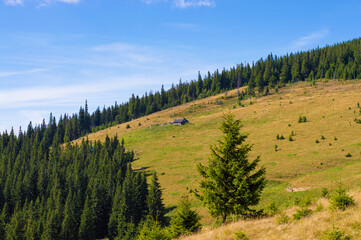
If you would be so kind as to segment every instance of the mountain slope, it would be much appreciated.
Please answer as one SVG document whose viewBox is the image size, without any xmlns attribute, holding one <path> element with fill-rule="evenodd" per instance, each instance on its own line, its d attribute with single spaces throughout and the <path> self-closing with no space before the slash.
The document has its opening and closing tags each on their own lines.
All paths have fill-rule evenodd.
<svg viewBox="0 0 361 240">
<path fill-rule="evenodd" d="M 278 93 L 258 98 L 243 101 L 244 107 L 238 105 L 236 97 L 236 90 L 226 93 L 182 105 L 159 112 L 134 120 L 129 123 L 130 128 L 126 128 L 128 123 L 118 125 L 86 136 L 90 140 L 104 140 L 106 135 L 124 138 L 126 147 L 135 151 L 138 160 L 133 163 L 134 168 L 147 171 L 154 170 L 158 171 L 161 185 L 164 189 L 164 196 L 165 204 L 169 207 L 176 205 L 182 194 L 188 193 L 190 189 L 196 189 L 199 176 L 196 170 L 196 166 L 198 162 L 206 163 L 210 152 L 209 145 L 215 144 L 221 133 L 219 128 L 223 113 L 229 112 L 241 119 L 244 125 L 242 130 L 249 133 L 248 143 L 255 144 L 250 158 L 261 155 L 261 165 L 266 166 L 269 183 L 264 191 L 261 207 L 273 201 L 279 206 L 284 207 L 292 205 L 295 197 L 303 195 L 318 196 L 322 187 L 333 188 L 338 180 L 348 186 L 354 186 L 360 182 L 361 174 L 360 148 L 361 142 L 361 124 L 357 124 L 354 119 L 361 118 L 358 104 L 361 100 L 361 83 L 357 81 L 318 81 L 315 86 L 307 82 L 302 82 L 281 89 Z M 171 121 L 182 116 L 186 117 L 191 123 L 183 126 L 165 125 Z M 203 222 L 210 222 L 205 209 L 199 208 L 200 213 L 204 216 Z M 285 191 L 287 187 L 305 190 L 291 193 Z M 306 116 L 307 122 L 298 123 L 299 116 Z M 276 140 L 277 134 L 284 136 L 285 140 Z M 293 131 L 293 141 L 287 140 Z M 194 206 L 199 207 L 199 202 L 195 201 Z M 345 157 L 349 152 L 352 157 Z M 278 151 L 274 151 L 276 144 Z"/>
<path fill-rule="evenodd" d="M 347 239 L 345 238 L 336 238 L 336 233 L 340 234 L 344 233 L 344 237 L 349 236 L 353 239 L 361 239 L 361 218 L 360 214 L 361 194 L 359 190 L 353 191 L 349 194 L 355 199 L 355 205 L 345 210 L 347 211 L 333 210 L 329 210 L 329 201 L 326 199 L 321 199 L 310 207 L 314 211 L 311 215 L 300 220 L 293 220 L 291 215 L 295 214 L 297 208 L 294 207 L 286 210 L 283 214 L 290 217 L 289 222 L 285 223 L 280 222 L 281 217 L 278 215 L 271 217 L 259 219 L 245 220 L 231 223 L 214 229 L 204 228 L 200 233 L 181 238 L 183 240 L 213 240 L 217 239 L 230 240 L 236 239 L 236 233 L 243 233 L 248 237 L 247 239 L 287 240 L 291 239 L 295 240 L 314 239 Z M 332 233 L 334 238 L 329 238 Z M 246 238 L 237 238 L 241 240 Z"/>
</svg>

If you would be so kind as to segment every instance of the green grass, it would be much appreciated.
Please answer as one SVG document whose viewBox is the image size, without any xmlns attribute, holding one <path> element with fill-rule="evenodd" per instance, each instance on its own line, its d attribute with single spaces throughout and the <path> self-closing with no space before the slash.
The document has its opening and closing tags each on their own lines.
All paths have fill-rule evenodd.
<svg viewBox="0 0 361 240">
<path fill-rule="evenodd" d="M 138 168 L 145 167 L 147 172 L 154 170 L 164 174 L 159 176 L 160 183 L 163 189 L 165 206 L 176 206 L 181 196 L 188 193 L 190 189 L 197 189 L 200 178 L 196 169 L 198 163 L 206 164 L 210 153 L 209 146 L 217 143 L 221 136 L 220 125 L 223 113 L 231 113 L 241 120 L 244 126 L 241 130 L 249 134 L 247 143 L 254 145 L 248 159 L 252 160 L 259 155 L 261 159 L 260 165 L 266 166 L 268 183 L 264 191 L 259 208 L 266 206 L 267 201 L 274 201 L 278 206 L 285 207 L 292 205 L 296 196 L 310 195 L 313 199 L 317 197 L 323 187 L 333 188 L 336 181 L 342 181 L 347 187 L 360 186 L 361 155 L 360 150 L 361 143 L 360 126 L 352 121 L 359 113 L 348 110 L 348 106 L 355 106 L 361 97 L 361 83 L 357 81 L 341 83 L 331 81 L 327 83 L 317 82 L 317 89 L 307 83 L 299 83 L 280 89 L 278 93 L 273 93 L 269 96 L 252 99 L 253 104 L 249 105 L 249 100 L 242 101 L 245 107 L 239 107 L 236 98 L 221 99 L 224 94 L 193 102 L 169 109 L 88 135 L 89 140 L 103 140 L 107 134 L 111 136 L 117 134 L 119 138 L 124 138 L 126 148 L 135 152 L 137 160 L 132 165 Z M 180 116 L 185 116 L 191 123 L 183 126 L 163 125 Z M 200 206 L 199 202 L 192 198 L 205 223 L 211 220 L 206 210 Z M 278 134 L 288 137 L 291 130 L 295 132 L 294 141 L 278 140 L 274 137 Z M 309 188 L 305 191 L 289 193 L 285 191 L 288 186 Z M 296 124 L 300 115 L 307 116 L 307 123 Z M 315 145 L 315 140 L 323 135 L 327 140 Z M 229 91 L 228 96 L 236 95 L 236 91 Z M 224 103 L 220 105 L 214 104 L 217 100 Z M 273 150 L 276 143 L 278 147 L 278 151 Z M 353 157 L 344 157 L 349 152 Z M 337 142 L 333 139 L 337 135 Z M 331 140 L 332 146 L 328 145 Z M 126 129 L 128 123 L 130 128 Z"/>
</svg>

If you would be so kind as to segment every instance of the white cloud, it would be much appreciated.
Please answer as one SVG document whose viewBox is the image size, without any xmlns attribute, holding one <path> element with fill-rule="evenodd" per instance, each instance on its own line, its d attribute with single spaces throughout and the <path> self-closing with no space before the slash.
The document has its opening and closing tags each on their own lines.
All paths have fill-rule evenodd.
<svg viewBox="0 0 361 240">
<path fill-rule="evenodd" d="M 305 47 L 311 45 L 317 44 L 322 38 L 326 37 L 329 33 L 329 31 L 324 29 L 325 30 L 320 30 L 322 31 L 312 33 L 306 36 L 304 36 L 298 39 L 293 42 L 290 48 L 293 50 L 298 50 L 303 47 Z"/>
<path fill-rule="evenodd" d="M 184 8 L 195 7 L 210 7 L 215 6 L 215 2 L 210 0 L 174 0 L 174 3 L 176 7 L 184 9 Z"/>
<path fill-rule="evenodd" d="M 0 72 L 0 78 L 3 77 L 9 77 L 19 75 L 30 74 L 35 73 L 48 71 L 45 69 L 30 69 L 32 70 L 20 71 L 13 72 L 9 71 L 5 72 Z"/>
<path fill-rule="evenodd" d="M 210 7 L 215 6 L 215 2 L 212 0 L 171 0 L 171 1 L 175 7 L 183 9 L 191 7 Z M 151 4 L 159 2 L 168 2 L 168 0 L 141 0 L 146 4 Z"/>
<path fill-rule="evenodd" d="M 14 6 L 18 5 L 22 5 L 24 4 L 24 0 L 5 0 L 5 4 L 7 5 Z"/>
<path fill-rule="evenodd" d="M 14 6 L 18 6 L 18 5 L 22 6 L 25 5 L 25 2 L 36 2 L 38 3 L 40 7 L 49 5 L 50 4 L 58 2 L 70 4 L 76 4 L 80 2 L 82 0 L 4 0 L 4 3 L 7 5 Z"/>
</svg>

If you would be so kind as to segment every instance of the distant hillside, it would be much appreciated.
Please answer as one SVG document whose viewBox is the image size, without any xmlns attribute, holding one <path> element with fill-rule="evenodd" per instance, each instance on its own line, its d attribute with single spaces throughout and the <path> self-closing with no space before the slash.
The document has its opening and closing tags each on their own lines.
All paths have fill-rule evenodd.
<svg viewBox="0 0 361 240">
<path fill-rule="evenodd" d="M 262 198 L 261 207 L 273 202 L 280 208 L 292 206 L 296 197 L 308 196 L 312 198 L 319 198 L 322 187 L 334 188 L 339 181 L 349 187 L 359 186 L 360 178 L 361 157 L 360 153 L 361 137 L 358 133 L 361 129 L 360 119 L 361 119 L 361 81 L 327 81 L 323 80 L 314 83 L 304 82 L 286 86 L 277 93 L 241 102 L 242 106 L 239 106 L 236 96 L 236 90 L 172 108 L 91 134 L 86 137 L 90 140 L 104 140 L 106 136 L 124 138 L 126 147 L 135 151 L 137 160 L 133 164 L 134 168 L 146 171 L 155 170 L 160 174 L 159 179 L 164 191 L 164 199 L 167 206 L 175 206 L 182 195 L 198 187 L 199 175 L 196 170 L 197 162 L 206 163 L 210 152 L 209 145 L 215 144 L 221 133 L 219 128 L 223 113 L 231 113 L 242 120 L 244 126 L 243 131 L 249 133 L 248 142 L 254 145 L 251 157 L 261 155 L 261 165 L 266 166 L 268 183 Z M 171 120 L 185 116 L 191 123 L 181 126 L 167 125 Z M 199 202 L 193 201 L 203 217 L 203 223 L 212 223 L 205 209 L 199 206 Z M 303 190 L 298 192 L 286 192 L 287 187 Z M 306 122 L 298 122 L 300 118 L 306 117 Z M 276 140 L 282 136 L 284 140 Z M 289 141 L 290 135 L 294 141 Z"/>
<path fill-rule="evenodd" d="M 179 83 L 174 85 L 167 91 L 163 87 L 158 91 L 146 93 L 142 96 L 131 95 L 128 102 L 120 104 L 116 102 L 113 106 L 103 107 L 102 109 L 98 107 L 95 112 L 90 113 L 86 102 L 84 107 L 80 107 L 79 112 L 73 115 L 65 114 L 60 117 L 55 130 L 58 141 L 63 142 L 71 141 L 85 135 L 86 133 L 93 132 L 122 123 L 166 109 L 196 100 L 201 99 L 218 94 L 225 91 L 234 89 L 240 86 L 248 86 L 240 95 L 240 99 L 248 98 L 250 96 L 266 94 L 273 89 L 276 90 L 291 82 L 306 81 L 312 81 L 323 78 L 330 79 L 339 79 L 348 80 L 361 78 L 361 39 L 354 39 L 354 40 L 336 44 L 303 52 L 291 53 L 284 56 L 275 56 L 271 54 L 265 59 L 261 59 L 254 63 L 240 64 L 229 69 L 215 70 L 204 75 L 198 74 L 198 79 Z M 56 123 L 54 116 L 50 116 L 49 124 Z M 45 120 L 41 127 L 42 128 L 46 127 Z"/>
</svg>

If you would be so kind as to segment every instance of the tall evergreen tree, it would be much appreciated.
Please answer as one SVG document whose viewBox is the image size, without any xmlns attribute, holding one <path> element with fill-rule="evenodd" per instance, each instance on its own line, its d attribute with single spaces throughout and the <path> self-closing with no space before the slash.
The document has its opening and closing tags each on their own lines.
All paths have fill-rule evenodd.
<svg viewBox="0 0 361 240">
<path fill-rule="evenodd" d="M 235 120 L 233 116 L 229 114 L 224 116 L 224 120 L 222 124 L 221 129 L 224 135 L 222 140 L 218 141 L 218 146 L 211 146 L 211 155 L 207 166 L 198 165 L 198 170 L 202 178 L 200 184 L 201 194 L 196 194 L 199 198 L 208 208 L 211 215 L 215 217 L 220 216 L 225 224 L 228 214 L 234 214 L 246 215 L 253 211 L 250 207 L 258 204 L 261 193 L 265 185 L 265 167 L 255 171 L 260 159 L 259 157 L 252 161 L 248 161 L 248 154 L 251 149 L 251 145 L 243 143 L 248 136 L 240 133 L 241 124 L 240 120 Z"/>
<path fill-rule="evenodd" d="M 162 201 L 162 192 L 158 179 L 156 172 L 154 172 L 152 176 L 151 181 L 149 188 L 147 201 L 148 211 L 149 216 L 153 219 L 161 223 L 162 225 L 165 221 L 164 214 L 165 214 L 165 210 L 164 205 Z"/>
</svg>

